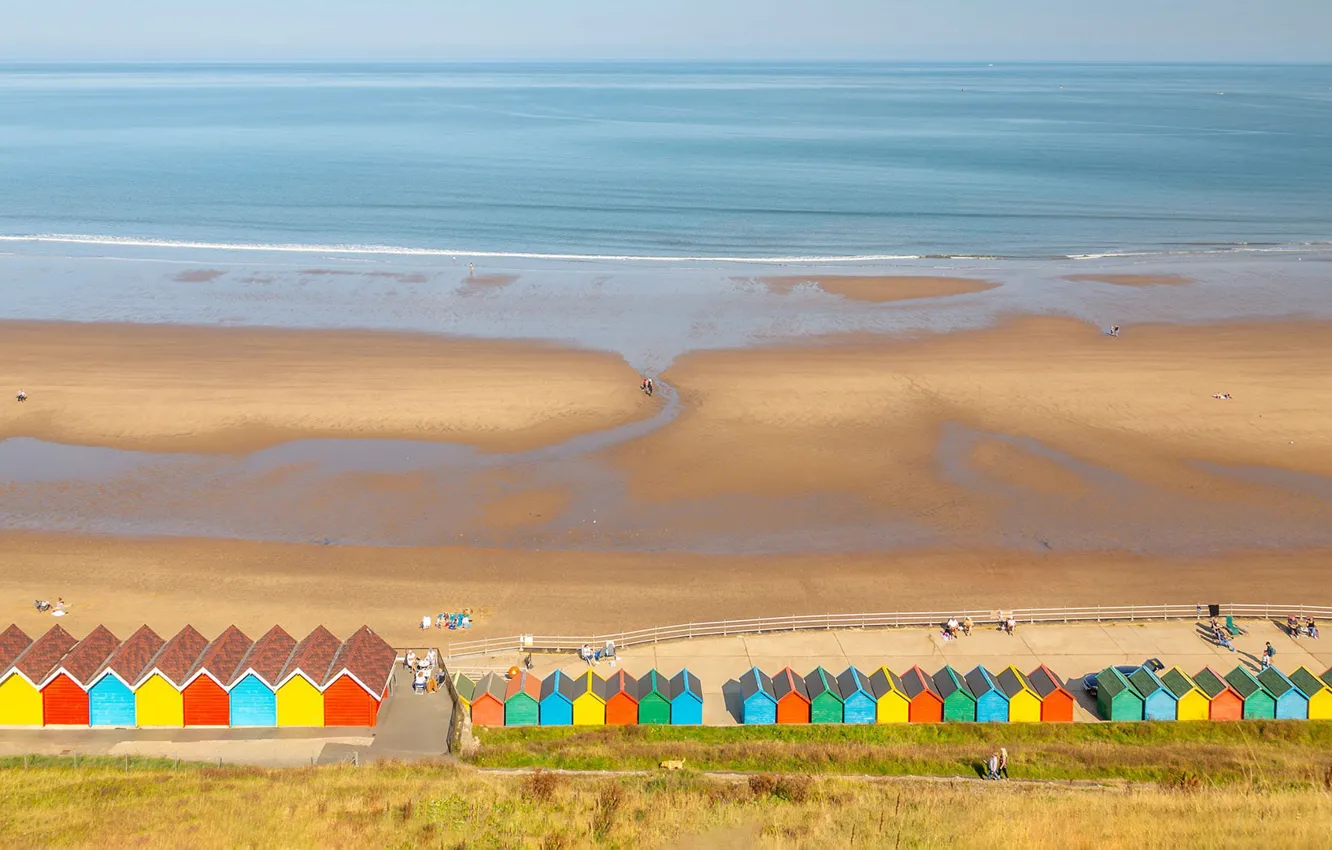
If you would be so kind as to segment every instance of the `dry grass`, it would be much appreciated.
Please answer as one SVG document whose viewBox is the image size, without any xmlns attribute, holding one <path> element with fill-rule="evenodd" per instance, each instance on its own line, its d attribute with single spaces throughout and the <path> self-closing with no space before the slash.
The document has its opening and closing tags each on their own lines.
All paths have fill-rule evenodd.
<svg viewBox="0 0 1332 850">
<path fill-rule="evenodd" d="M 185 847 L 268 846 L 527 847 L 553 849 L 591 846 L 786 847 L 833 841 L 853 846 L 976 846 L 978 836 L 1001 836 L 1005 847 L 1173 846 L 1321 846 L 1332 823 L 1332 794 L 1322 787 L 1268 792 L 1254 786 L 1213 787 L 1206 782 L 1106 787 L 917 780 L 892 782 L 782 776 L 708 777 L 686 771 L 655 775 L 546 777 L 487 774 L 463 767 L 437 765 L 385 766 L 285 770 L 139 767 L 128 773 L 112 767 L 0 768 L 0 841 L 9 846 Z"/>
</svg>

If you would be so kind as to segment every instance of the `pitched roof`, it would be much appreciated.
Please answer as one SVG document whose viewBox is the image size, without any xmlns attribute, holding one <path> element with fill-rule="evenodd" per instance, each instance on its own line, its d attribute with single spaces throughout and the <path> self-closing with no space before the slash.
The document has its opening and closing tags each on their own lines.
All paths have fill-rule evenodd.
<svg viewBox="0 0 1332 850">
<path fill-rule="evenodd" d="M 918 666 L 914 666 L 901 675 L 902 686 L 909 699 L 913 700 L 922 693 L 928 692 L 937 698 L 939 695 L 931 677 Z"/>
<path fill-rule="evenodd" d="M 1062 689 L 1066 691 L 1057 676 L 1044 665 L 1040 665 L 1029 675 L 1028 680 L 1043 701 L 1051 694 Z"/>
<path fill-rule="evenodd" d="M 1099 673 L 1097 681 L 1098 691 L 1112 698 L 1125 691 L 1129 691 L 1133 695 L 1141 699 L 1141 695 L 1137 692 L 1125 675 L 1113 667 L 1109 667 Z"/>
<path fill-rule="evenodd" d="M 381 697 L 393 673 L 396 662 L 396 652 L 388 643 L 366 626 L 362 626 L 340 645 L 329 669 L 324 686 L 345 672 L 361 683 L 377 699 Z"/>
<path fill-rule="evenodd" d="M 932 677 L 937 691 L 945 701 L 955 693 L 959 692 L 973 703 L 976 697 L 970 690 L 964 678 L 958 675 L 954 669 L 947 665 Z"/>
<path fill-rule="evenodd" d="M 774 695 L 780 700 L 793 693 L 801 700 L 807 703 L 810 699 L 803 678 L 788 667 L 781 670 L 772 680 Z"/>
<path fill-rule="evenodd" d="M 4 674 L 12 667 L 13 663 L 32 643 L 32 639 L 15 624 L 11 624 L 0 636 L 0 675 Z"/>
<path fill-rule="evenodd" d="M 853 666 L 844 671 L 837 677 L 838 686 L 844 698 L 852 697 L 858 690 L 867 694 L 872 694 L 872 687 L 862 672 Z"/>
<path fill-rule="evenodd" d="M 869 681 L 873 695 L 876 699 L 881 699 L 889 693 L 897 692 L 905 696 L 906 694 L 903 682 L 893 671 L 884 666 L 880 666 L 872 672 Z"/>
<path fill-rule="evenodd" d="M 1295 686 L 1287 677 L 1274 667 L 1266 667 L 1256 676 L 1266 689 L 1275 697 L 1279 698 L 1283 696 Z"/>
<path fill-rule="evenodd" d="M 77 640 L 59 625 L 55 625 L 33 643 L 14 661 L 13 668 L 34 683 L 42 683 L 71 649 L 77 644 Z"/>
<path fill-rule="evenodd" d="M 1241 666 L 1237 666 L 1225 676 L 1226 680 L 1237 693 L 1246 700 L 1255 693 L 1263 689 L 1261 683 L 1248 671 Z"/>
<path fill-rule="evenodd" d="M 1210 668 L 1205 668 L 1193 677 L 1194 681 L 1207 696 L 1211 700 L 1228 690 L 1233 690 L 1222 676 Z"/>
<path fill-rule="evenodd" d="M 769 676 L 757 667 L 753 667 L 739 678 L 739 682 L 741 689 L 742 699 L 747 700 L 756 694 L 761 692 L 775 699 L 772 681 Z"/>
<path fill-rule="evenodd" d="M 103 667 L 94 674 L 94 678 L 98 678 L 105 671 L 113 672 L 127 684 L 137 683 L 143 672 L 148 669 L 151 662 L 165 642 L 145 624 L 112 653 Z"/>
<path fill-rule="evenodd" d="M 1011 665 L 998 673 L 996 678 L 1000 688 L 1010 698 L 1024 691 L 1034 691 L 1026 676 L 1017 669 Z"/>
<path fill-rule="evenodd" d="M 485 675 L 477 682 L 474 694 L 474 702 L 487 695 L 491 697 L 502 704 L 505 700 L 505 695 L 507 688 L 507 681 L 493 672 Z"/>
<path fill-rule="evenodd" d="M 636 703 L 638 699 L 637 692 L 637 680 L 623 670 L 618 670 L 603 681 L 601 693 L 604 699 L 609 700 L 619 694 L 623 693 L 628 696 Z"/>
<path fill-rule="evenodd" d="M 683 669 L 670 679 L 670 688 L 669 699 L 673 702 L 677 699 L 687 694 L 697 698 L 701 701 L 702 696 L 701 683 L 700 679 L 687 669 Z"/>
<path fill-rule="evenodd" d="M 299 672 L 318 686 L 322 686 L 342 644 L 340 640 L 321 625 L 316 627 L 294 649 L 279 677 L 279 682 L 284 682 Z"/>
<path fill-rule="evenodd" d="M 121 642 L 117 637 L 102 625 L 98 625 L 95 629 L 82 639 L 65 657 L 59 665 L 76 683 L 86 688 L 92 684 L 94 674 L 100 670 L 119 647 Z"/>
<path fill-rule="evenodd" d="M 207 639 L 189 624 L 166 642 L 141 676 L 141 678 L 151 670 L 155 670 L 177 687 L 183 686 L 189 673 L 197 663 L 200 655 L 208 645 Z"/>
<path fill-rule="evenodd" d="M 1198 687 L 1179 667 L 1174 667 L 1158 676 L 1163 686 L 1174 695 L 1179 700 Z"/>
<path fill-rule="evenodd" d="M 476 683 L 473 679 L 462 673 L 456 672 L 452 674 L 453 683 L 461 698 L 469 702 L 473 697 L 475 691 Z"/>
<path fill-rule="evenodd" d="M 811 701 L 827 694 L 839 702 L 843 702 L 843 695 L 838 684 L 837 679 L 820 666 L 818 666 L 805 676 L 805 685 Z"/>
<path fill-rule="evenodd" d="M 1312 696 L 1320 691 L 1328 688 L 1325 682 L 1303 666 L 1290 674 L 1291 681 L 1307 696 Z"/>
<path fill-rule="evenodd" d="M 270 687 L 275 686 L 296 645 L 296 641 L 279 626 L 274 626 L 251 647 L 228 683 L 228 687 L 234 684 L 251 670 Z"/>
<path fill-rule="evenodd" d="M 1145 697 L 1149 696 L 1160 690 L 1164 689 L 1162 683 L 1154 673 L 1145 667 L 1140 667 L 1128 676 L 1129 680 L 1140 694 Z"/>
<path fill-rule="evenodd" d="M 202 674 L 207 674 L 217 682 L 225 686 L 231 679 L 252 646 L 254 642 L 232 624 L 205 648 L 192 668 L 186 675 L 186 682 Z"/>
<path fill-rule="evenodd" d="M 543 702 L 556 696 L 570 703 L 577 697 L 575 680 L 557 669 L 542 682 L 540 698 Z"/>
<path fill-rule="evenodd" d="M 991 691 L 1000 691 L 997 684 L 988 670 L 982 666 L 978 665 L 966 674 L 965 679 L 969 689 L 975 696 L 980 696 Z"/>
</svg>

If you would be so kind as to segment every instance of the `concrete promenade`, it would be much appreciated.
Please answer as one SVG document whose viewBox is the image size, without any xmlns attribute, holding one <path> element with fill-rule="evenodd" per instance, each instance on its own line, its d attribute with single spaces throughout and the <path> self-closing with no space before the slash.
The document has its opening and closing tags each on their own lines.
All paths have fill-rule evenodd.
<svg viewBox="0 0 1332 850">
<path fill-rule="evenodd" d="M 669 676 L 686 666 L 700 678 L 705 692 L 704 721 L 710 725 L 736 724 L 734 697 L 728 702 L 727 685 L 754 665 L 771 675 L 787 665 L 803 675 L 819 665 L 836 674 L 853 664 L 867 673 L 883 664 L 898 672 L 917 664 L 932 674 L 947 663 L 963 673 L 982 663 L 994 673 L 1012 663 L 1025 673 L 1043 663 L 1065 680 L 1066 687 L 1080 699 L 1079 720 L 1096 720 L 1095 705 L 1081 692 L 1081 676 L 1117 664 L 1139 664 L 1152 656 L 1191 675 L 1207 665 L 1224 674 L 1240 663 L 1257 670 L 1267 640 L 1277 649 L 1276 666 L 1288 672 L 1303 665 L 1320 674 L 1332 665 L 1332 635 L 1327 640 L 1291 639 L 1276 622 L 1253 620 L 1238 622 L 1249 633 L 1235 638 L 1236 653 L 1214 644 L 1204 625 L 1179 620 L 1130 623 L 1022 625 L 1012 637 L 989 626 L 974 628 L 972 636 L 945 641 L 937 629 L 912 628 L 871 630 L 798 631 L 686 640 L 630 648 L 619 652 L 618 667 L 635 676 L 653 668 Z M 534 673 L 543 677 L 558 668 L 574 676 L 588 666 L 569 654 L 533 654 Z M 515 652 L 483 658 L 459 660 L 458 667 L 505 667 L 519 662 L 521 654 Z M 595 670 L 606 677 L 616 670 L 603 661 Z"/>
</svg>

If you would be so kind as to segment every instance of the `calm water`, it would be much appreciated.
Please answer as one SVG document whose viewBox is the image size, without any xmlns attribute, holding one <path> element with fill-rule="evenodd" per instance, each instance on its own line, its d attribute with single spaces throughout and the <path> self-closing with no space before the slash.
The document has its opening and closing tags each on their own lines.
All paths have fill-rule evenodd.
<svg viewBox="0 0 1332 850">
<path fill-rule="evenodd" d="M 1303 250 L 1332 239 L 1332 67 L 1129 66 L 631 65 L 455 66 L 0 66 L 0 236 L 67 235 L 84 244 L 117 239 L 238 245 L 379 246 L 463 253 L 762 258 L 952 256 L 1031 258 L 1112 254 Z"/>
</svg>

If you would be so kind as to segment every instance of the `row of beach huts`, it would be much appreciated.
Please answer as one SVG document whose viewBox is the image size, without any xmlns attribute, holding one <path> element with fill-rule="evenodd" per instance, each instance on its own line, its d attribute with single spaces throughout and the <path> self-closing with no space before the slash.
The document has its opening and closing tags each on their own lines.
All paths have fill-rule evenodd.
<svg viewBox="0 0 1332 850">
<path fill-rule="evenodd" d="M 299 642 L 278 626 L 253 641 L 233 625 L 210 641 L 190 625 L 166 640 L 144 625 L 124 641 L 100 624 L 79 641 L 58 625 L 34 640 L 13 624 L 0 635 L 0 726 L 172 727 L 271 727 L 374 726 L 394 672 L 396 653 L 383 639 L 364 626 L 343 641 L 320 625 Z"/>
<path fill-rule="evenodd" d="M 1027 674 L 1011 665 L 995 673 L 980 665 L 965 674 L 947 665 L 932 675 L 916 665 L 899 674 L 883 666 L 867 674 L 852 666 L 836 675 L 819 666 L 804 676 L 787 667 L 772 676 L 754 667 L 738 679 L 739 718 L 743 724 L 994 722 L 1073 722 L 1076 698 L 1044 664 Z M 653 669 L 638 679 L 622 670 L 605 679 L 590 670 L 573 676 L 559 670 L 542 679 L 523 671 L 509 677 L 491 673 L 474 680 L 460 673 L 453 674 L 454 685 L 474 724 L 479 726 L 688 725 L 702 724 L 703 696 L 699 679 L 686 669 L 669 678 Z M 1241 666 L 1223 676 L 1208 668 L 1191 677 L 1177 667 L 1159 671 L 1146 667 L 1105 669 L 1098 676 L 1097 704 L 1102 718 L 1112 720 L 1332 719 L 1332 670 L 1319 677 L 1302 667 L 1288 676 L 1272 666 L 1253 673 Z"/>
</svg>

